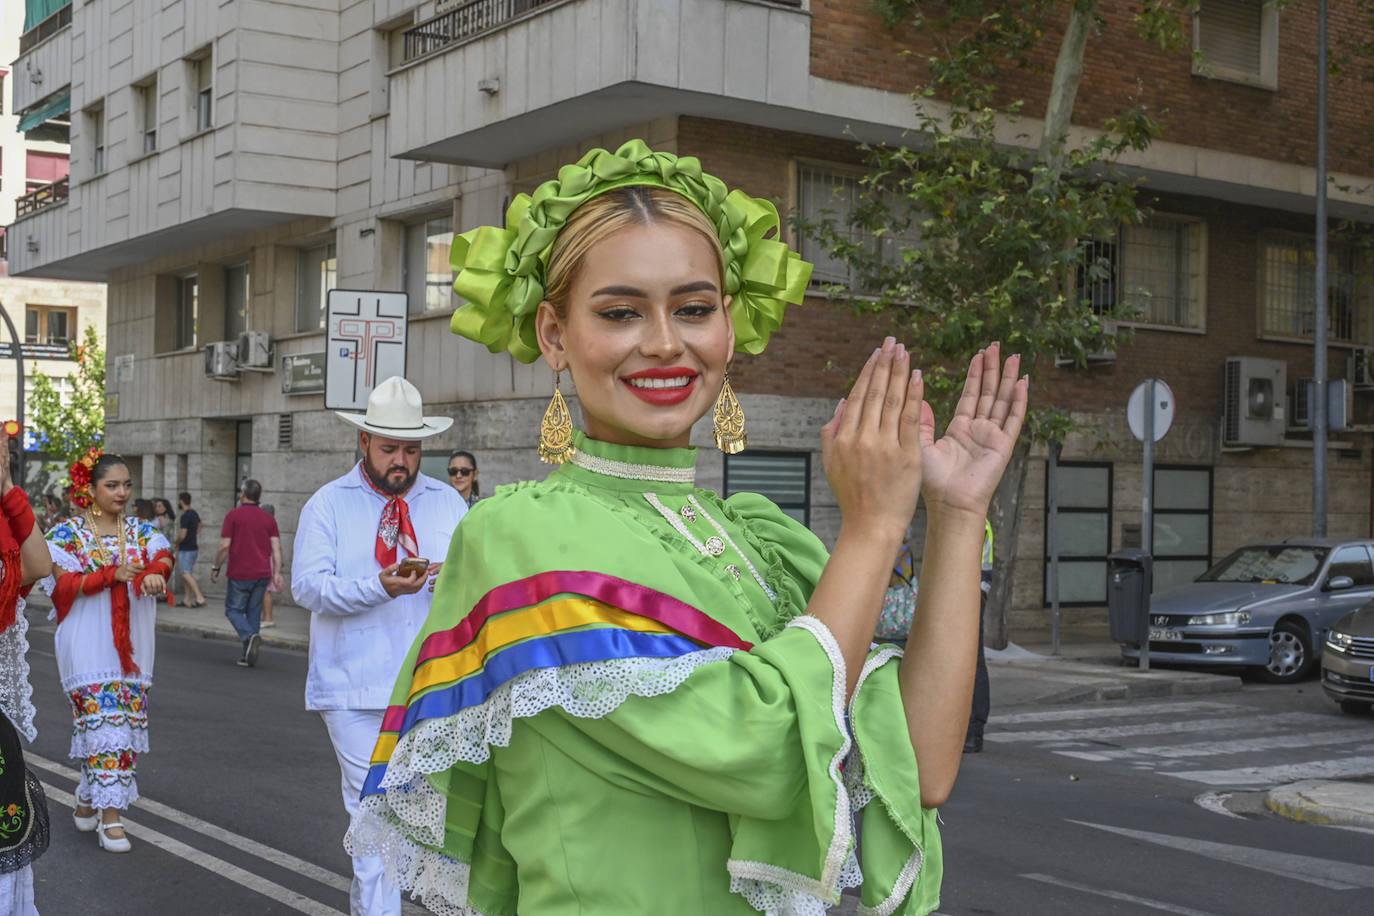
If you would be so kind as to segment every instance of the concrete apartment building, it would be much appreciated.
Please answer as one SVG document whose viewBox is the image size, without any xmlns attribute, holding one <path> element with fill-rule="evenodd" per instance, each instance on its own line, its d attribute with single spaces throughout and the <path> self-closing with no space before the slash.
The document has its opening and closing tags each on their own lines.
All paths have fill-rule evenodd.
<svg viewBox="0 0 1374 916">
<path fill-rule="evenodd" d="M 19 217 L 66 195 L 69 160 L 66 124 L 55 106 L 50 113 L 41 109 L 24 118 L 19 115 L 29 101 L 26 92 L 30 73 L 12 72 L 9 63 L 19 57 L 20 39 L 26 24 L 23 5 L 5 4 L 0 10 L 0 226 L 8 227 Z M 47 375 L 61 391 L 70 390 L 76 363 L 69 357 L 68 341 L 79 338 L 86 326 L 93 326 L 103 340 L 105 325 L 105 290 L 103 282 L 8 276 L 4 236 L 0 233 L 0 304 L 13 322 L 20 340 L 25 379 L 25 419 L 32 417 L 27 402 L 35 372 Z M 16 419 L 18 408 L 16 384 L 18 376 L 9 331 L 0 323 L 0 420 Z M 38 481 L 32 461 L 27 472 L 31 483 Z M 25 436 L 30 449 L 35 443 L 31 436 Z"/>
<path fill-rule="evenodd" d="M 456 416 L 454 428 L 427 445 L 427 467 L 439 467 L 451 447 L 477 452 L 484 487 L 543 474 L 532 447 L 552 376 L 450 334 L 452 233 L 502 218 L 505 203 L 590 147 L 642 136 L 654 147 L 698 156 L 726 182 L 804 213 L 835 205 L 860 174 L 853 138 L 896 141 L 916 123 L 908 95 L 917 79 L 919 36 L 884 34 L 867 0 L 478 0 L 472 2 L 99 0 L 60 7 L 58 26 L 25 48 L 14 67 L 69 76 L 72 149 L 70 197 L 19 217 L 11 228 L 12 272 L 110 283 L 110 447 L 132 458 L 145 494 L 191 490 L 213 527 L 245 475 L 263 480 L 289 543 L 298 509 L 311 492 L 353 461 L 351 433 L 326 411 L 304 368 L 324 352 L 323 295 L 328 289 L 403 290 L 409 294 L 408 372 L 432 409 Z M 1311 370 L 1311 330 L 1301 286 L 1312 257 L 1314 11 L 1243 0 L 1204 0 L 1196 37 L 1224 63 L 1197 74 L 1187 54 L 1170 55 L 1130 37 L 1130 3 L 1108 2 L 1110 36 L 1091 50 L 1076 122 L 1093 131 L 1141 80 L 1157 98 L 1166 137 L 1132 161 L 1157 199 L 1157 217 L 1109 242 L 1122 283 L 1149 286 L 1155 306 L 1131 339 L 1084 370 L 1056 370 L 1036 396 L 1069 405 L 1098 432 L 1068 442 L 1063 466 L 1066 625 L 1104 626 L 1105 558 L 1139 527 L 1140 450 L 1124 428 L 1126 395 L 1151 373 L 1171 383 L 1180 403 L 1174 430 L 1159 444 L 1160 579 L 1179 580 L 1248 539 L 1307 532 L 1312 456 L 1284 417 L 1252 417 L 1224 404 L 1227 357 L 1246 357 L 1250 375 L 1283 367 L 1280 399 Z M 704 455 L 703 486 L 765 490 L 828 539 L 839 521 L 820 463 L 818 430 L 882 328 L 860 324 L 818 296 L 793 311 L 764 356 L 738 359 L 732 374 L 748 414 L 750 450 L 731 460 Z M 1374 177 L 1365 146 L 1373 125 L 1362 88 L 1346 81 L 1332 88 L 1332 216 L 1360 218 L 1368 206 L 1356 189 Z M 1038 452 L 1028 478 L 1011 626 L 1044 628 L 1044 455 Z M 1331 533 L 1368 533 L 1372 450 L 1367 432 L 1333 434 Z M 1374 268 L 1365 255 L 1334 253 L 1346 299 L 1333 333 L 1333 377 L 1346 377 L 1346 356 L 1374 344 Z M 250 331 L 271 335 L 272 359 L 210 379 L 204 348 Z M 843 270 L 801 240 L 821 280 L 844 280 Z M 1367 422 L 1373 397 L 1354 379 L 1352 422 Z M 1353 0 L 1332 0 L 1333 20 L 1357 29 Z M 1033 143 L 1043 91 L 1031 91 L 1026 129 Z"/>
</svg>

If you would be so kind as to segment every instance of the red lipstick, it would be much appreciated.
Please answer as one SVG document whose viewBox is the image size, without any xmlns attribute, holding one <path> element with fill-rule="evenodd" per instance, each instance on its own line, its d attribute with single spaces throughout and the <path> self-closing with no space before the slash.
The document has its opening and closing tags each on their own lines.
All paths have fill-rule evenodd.
<svg viewBox="0 0 1374 916">
<path fill-rule="evenodd" d="M 621 379 L 622 384 L 632 393 L 647 403 L 657 406 L 672 406 L 683 402 L 689 398 L 695 389 L 699 374 L 693 370 L 683 367 L 654 367 L 625 375 Z M 643 387 L 635 385 L 631 380 L 663 381 L 671 384 L 660 387 Z"/>
</svg>

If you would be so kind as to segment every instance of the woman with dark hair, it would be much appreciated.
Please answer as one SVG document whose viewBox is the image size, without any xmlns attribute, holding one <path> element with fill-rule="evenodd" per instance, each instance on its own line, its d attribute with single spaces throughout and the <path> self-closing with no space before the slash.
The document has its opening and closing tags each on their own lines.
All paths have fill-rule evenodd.
<svg viewBox="0 0 1374 916">
<path fill-rule="evenodd" d="M 79 832 L 96 831 L 101 849 L 113 852 L 127 852 L 131 848 L 120 821 L 120 811 L 139 797 L 135 773 L 138 754 L 147 751 L 147 696 L 153 680 L 156 600 L 164 594 L 173 563 L 169 542 L 151 521 L 124 515 L 133 488 L 129 468 L 122 458 L 92 449 L 71 468 L 73 516 L 47 533 L 52 572 L 42 585 L 52 597 L 56 622 L 55 648 L 61 683 L 75 716 L 70 756 L 80 762 L 81 777 L 73 819 Z"/>
<path fill-rule="evenodd" d="M 464 500 L 469 508 L 481 498 L 478 480 L 478 471 L 475 458 L 469 451 L 457 450 L 452 453 L 448 462 L 448 473 L 450 483 Z"/>
</svg>

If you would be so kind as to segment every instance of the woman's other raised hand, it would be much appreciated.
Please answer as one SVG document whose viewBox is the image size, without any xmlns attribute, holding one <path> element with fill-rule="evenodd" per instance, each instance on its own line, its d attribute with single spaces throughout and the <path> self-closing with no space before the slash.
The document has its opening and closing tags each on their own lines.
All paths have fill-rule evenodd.
<svg viewBox="0 0 1374 916">
<path fill-rule="evenodd" d="M 890 336 L 868 359 L 848 396 L 838 404 L 833 419 L 822 428 L 822 452 L 826 474 L 841 511 L 843 527 L 893 541 L 894 550 L 912 517 L 921 491 L 923 455 L 920 435 L 930 411 L 923 401 L 924 390 L 920 371 L 911 369 L 909 353 Z"/>
<path fill-rule="evenodd" d="M 920 432 L 923 472 L 923 490 L 927 511 L 933 514 L 966 513 L 977 518 L 980 526 L 1014 448 L 1027 412 L 1029 380 L 1020 376 L 1020 358 L 1017 354 L 1000 361 L 1000 345 L 995 342 L 971 358 L 962 394 L 943 436 L 936 440 L 934 419 L 928 410 L 922 417 Z"/>
</svg>

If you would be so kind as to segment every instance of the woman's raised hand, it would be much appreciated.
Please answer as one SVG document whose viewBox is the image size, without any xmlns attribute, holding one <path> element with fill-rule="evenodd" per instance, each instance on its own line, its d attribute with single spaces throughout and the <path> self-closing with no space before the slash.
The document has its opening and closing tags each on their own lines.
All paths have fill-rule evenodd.
<svg viewBox="0 0 1374 916">
<path fill-rule="evenodd" d="M 943 437 L 936 441 L 934 418 L 928 413 L 922 417 L 920 436 L 923 465 L 923 489 L 927 511 L 939 513 L 947 510 L 975 515 L 981 525 L 994 492 L 1009 461 L 1027 411 L 1029 380 L 1019 376 L 1020 358 L 1015 354 L 1001 364 L 999 344 L 994 343 L 972 357 L 963 392 Z"/>
<path fill-rule="evenodd" d="M 822 430 L 822 451 L 826 474 L 841 510 L 843 526 L 900 540 L 913 515 L 921 490 L 923 456 L 920 440 L 924 414 L 930 413 L 923 400 L 923 384 L 919 370 L 912 371 L 906 348 L 889 336 L 866 362 L 847 399 L 841 400 L 832 419 Z"/>
</svg>

